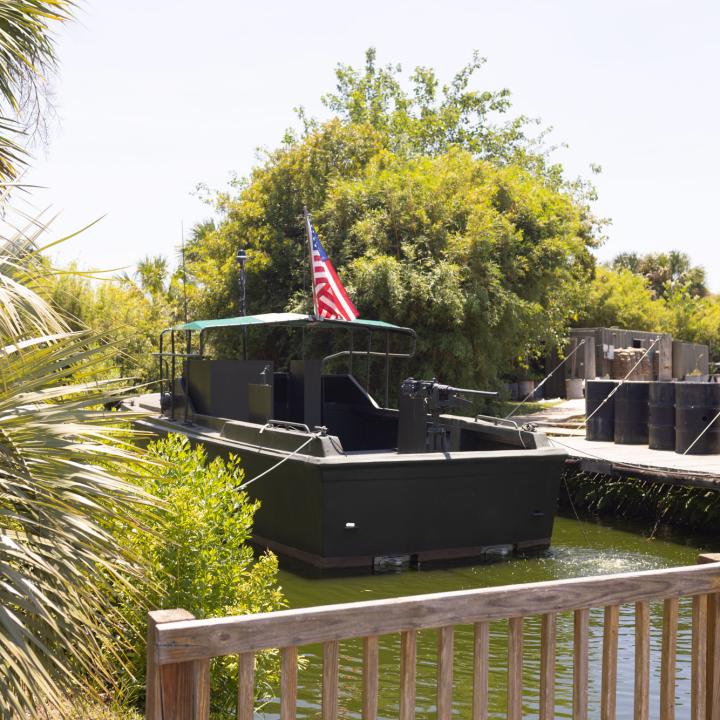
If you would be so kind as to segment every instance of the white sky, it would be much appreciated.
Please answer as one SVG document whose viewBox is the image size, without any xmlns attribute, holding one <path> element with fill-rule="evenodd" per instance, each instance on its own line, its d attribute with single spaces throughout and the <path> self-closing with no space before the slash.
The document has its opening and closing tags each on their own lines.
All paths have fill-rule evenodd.
<svg viewBox="0 0 720 720">
<path fill-rule="evenodd" d="M 334 88 L 334 66 L 339 62 L 362 66 L 366 47 L 376 46 L 380 63 L 399 62 L 407 72 L 417 65 L 432 66 L 446 80 L 478 51 L 489 60 L 476 79 L 479 88 L 512 90 L 515 112 L 538 116 L 554 129 L 554 140 L 570 145 L 556 154 L 570 175 L 590 176 L 589 163 L 602 164 L 603 173 L 593 179 L 600 193 L 595 213 L 612 219 L 607 243 L 597 254 L 604 260 L 623 250 L 656 251 L 680 248 L 708 270 L 712 290 L 720 291 L 717 212 L 720 158 L 718 71 L 720 67 L 720 4 L 710 1 L 615 0 L 397 1 L 347 3 L 316 0 L 263 2 L 162 0 L 86 1 L 79 20 L 59 36 L 60 72 L 54 83 L 58 120 L 25 181 L 49 187 L 33 197 L 34 204 L 62 210 L 53 234 L 66 234 L 105 214 L 100 224 L 64 245 L 60 260 L 78 259 L 84 267 L 129 267 L 146 254 L 175 255 L 181 230 L 211 214 L 191 193 L 198 182 L 222 188 L 232 174 L 246 175 L 256 161 L 256 147 L 276 147 L 285 128 L 295 124 L 293 106 L 304 105 L 311 114 L 322 115 L 320 96 Z"/>
</svg>

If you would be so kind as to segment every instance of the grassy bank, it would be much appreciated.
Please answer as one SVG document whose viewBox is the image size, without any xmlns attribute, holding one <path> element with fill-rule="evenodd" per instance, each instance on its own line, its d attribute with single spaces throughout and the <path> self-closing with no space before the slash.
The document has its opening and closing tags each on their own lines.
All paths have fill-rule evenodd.
<svg viewBox="0 0 720 720">
<path fill-rule="evenodd" d="M 653 480 L 634 478 L 622 478 L 599 474 L 589 474 L 572 470 L 566 470 L 559 500 L 560 508 L 572 513 L 573 507 L 581 514 L 624 519 L 649 521 L 658 524 L 665 524 L 701 532 L 717 532 L 720 520 L 720 491 L 672 485 Z"/>
</svg>

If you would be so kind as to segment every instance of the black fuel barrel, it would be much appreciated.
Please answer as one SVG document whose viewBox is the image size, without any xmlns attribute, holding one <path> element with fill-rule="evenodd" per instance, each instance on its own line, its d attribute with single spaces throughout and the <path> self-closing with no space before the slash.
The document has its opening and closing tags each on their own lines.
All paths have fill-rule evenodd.
<svg viewBox="0 0 720 720">
<path fill-rule="evenodd" d="M 615 395 L 615 408 L 614 441 L 620 444 L 648 444 L 648 405 L 650 381 L 627 381 L 622 383 Z"/>
<path fill-rule="evenodd" d="M 700 434 L 720 411 L 720 384 L 710 383 L 678 382 L 676 386 L 675 394 L 676 402 L 676 412 L 675 416 L 676 434 L 675 451 L 683 454 L 686 450 L 690 454 L 720 454 L 720 420 L 716 421 L 688 451 L 688 449 Z"/>
<path fill-rule="evenodd" d="M 617 385 L 617 381 L 607 380 L 587 380 L 585 384 L 585 396 L 586 418 L 590 418 L 586 425 L 586 440 L 612 442 L 614 438 L 615 395 L 602 406 L 603 402 Z"/>
<path fill-rule="evenodd" d="M 648 428 L 649 448 L 660 450 L 675 450 L 675 382 L 654 382 L 650 384 L 648 407 Z"/>
</svg>

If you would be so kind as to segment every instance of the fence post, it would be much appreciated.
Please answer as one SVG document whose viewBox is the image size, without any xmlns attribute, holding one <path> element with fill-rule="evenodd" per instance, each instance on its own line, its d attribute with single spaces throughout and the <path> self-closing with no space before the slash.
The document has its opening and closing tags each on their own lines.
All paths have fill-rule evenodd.
<svg viewBox="0 0 720 720">
<path fill-rule="evenodd" d="M 706 714 L 707 720 L 720 720 L 720 636 L 720 593 L 708 594 L 707 613 L 706 670 Z M 698 564 L 720 563 L 720 554 L 714 553 L 700 554 L 697 560 Z"/>
<path fill-rule="evenodd" d="M 146 672 L 146 720 L 206 720 L 209 716 L 209 660 L 203 660 L 159 666 L 156 660 L 156 629 L 158 625 L 168 623 L 195 619 L 192 614 L 182 609 L 152 611 L 148 613 L 147 651 Z"/>
</svg>

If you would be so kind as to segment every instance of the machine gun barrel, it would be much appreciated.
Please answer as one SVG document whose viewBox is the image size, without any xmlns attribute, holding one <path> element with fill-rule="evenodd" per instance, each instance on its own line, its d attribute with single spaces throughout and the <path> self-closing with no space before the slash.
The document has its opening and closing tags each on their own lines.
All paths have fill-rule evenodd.
<svg viewBox="0 0 720 720">
<path fill-rule="evenodd" d="M 471 389 L 463 388 L 459 388 L 448 386 L 439 386 L 442 388 L 446 389 L 448 392 L 460 394 L 469 394 L 476 395 L 480 397 L 497 397 L 498 393 L 495 391 L 488 391 Z"/>
<path fill-rule="evenodd" d="M 403 392 L 416 392 L 423 391 L 429 394 L 441 394 L 445 396 L 454 395 L 474 395 L 480 397 L 492 398 L 497 397 L 498 392 L 464 388 L 460 388 L 439 383 L 435 380 L 416 380 L 413 378 L 407 378 L 402 385 Z"/>
</svg>

